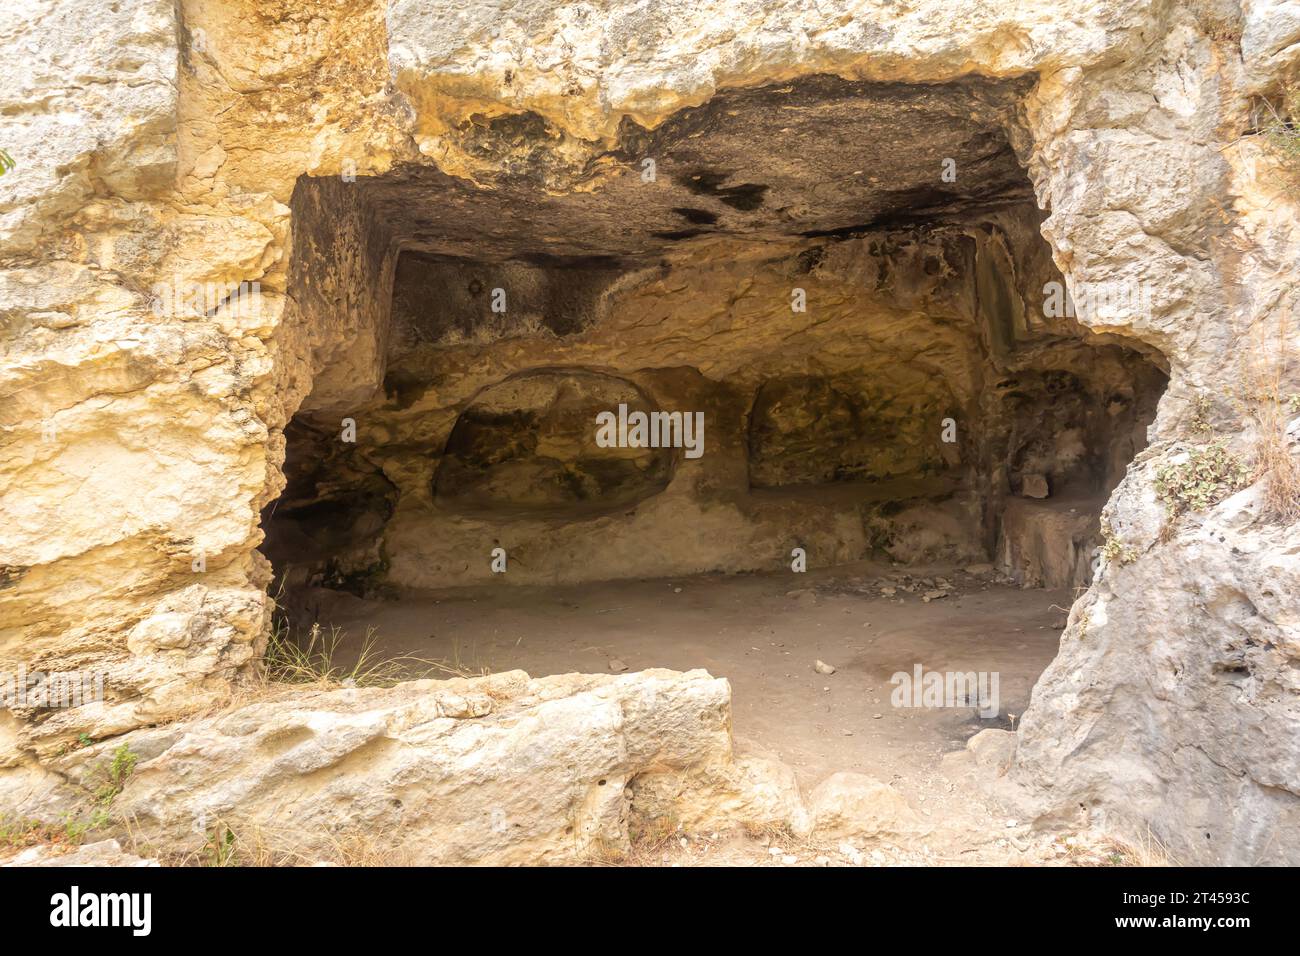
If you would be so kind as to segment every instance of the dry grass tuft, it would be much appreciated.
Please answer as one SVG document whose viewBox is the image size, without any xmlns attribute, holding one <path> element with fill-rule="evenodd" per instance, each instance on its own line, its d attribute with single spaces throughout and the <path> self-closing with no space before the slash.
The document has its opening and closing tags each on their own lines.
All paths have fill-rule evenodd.
<svg viewBox="0 0 1300 956">
<path fill-rule="evenodd" d="M 1281 156 L 1288 167 L 1293 171 L 1300 171 L 1300 83 L 1285 86 L 1274 101 L 1267 99 L 1261 100 L 1259 129 L 1268 142 Z"/>
<path fill-rule="evenodd" d="M 673 816 L 648 817 L 633 813 L 628 827 L 629 843 L 627 848 L 598 840 L 585 853 L 583 861 L 589 865 L 614 866 L 636 866 L 657 865 L 661 860 L 664 852 L 679 839 L 679 825 Z"/>
<path fill-rule="evenodd" d="M 415 865 L 409 850 L 379 835 L 364 833 L 331 836 L 323 862 L 345 867 L 403 867 Z"/>
<path fill-rule="evenodd" d="M 741 829 L 749 839 L 767 846 L 779 846 L 785 848 L 793 848 L 800 845 L 800 841 L 794 835 L 788 823 L 767 822 L 763 823 L 749 821 L 742 824 Z"/>
<path fill-rule="evenodd" d="M 368 629 L 359 653 L 350 665 L 339 664 L 339 649 L 346 635 L 339 627 L 330 627 L 328 633 L 317 623 L 312 624 L 304 642 L 290 636 L 289 628 L 281 622 L 270 635 L 262 664 L 262 676 L 265 683 L 301 684 L 325 687 L 348 686 L 390 686 L 409 677 L 408 664 L 433 665 L 404 656 L 385 658 L 376 653 L 374 628 Z"/>
<path fill-rule="evenodd" d="M 1112 835 L 1105 836 L 1098 841 L 1098 848 L 1102 851 L 1104 860 L 1101 866 L 1140 867 L 1169 867 L 1179 865 L 1167 848 L 1148 828 L 1144 833 L 1135 839 Z"/>
<path fill-rule="evenodd" d="M 1279 323 L 1276 339 L 1259 329 L 1252 333 L 1249 346 L 1243 353 L 1241 376 L 1243 412 L 1255 425 L 1254 462 L 1254 479 L 1264 481 L 1264 506 L 1268 516 L 1284 524 L 1300 520 L 1300 463 L 1288 444 L 1287 429 L 1289 422 L 1300 413 L 1300 395 L 1293 391 L 1292 379 L 1294 342 L 1289 323 L 1285 320 Z"/>
<path fill-rule="evenodd" d="M 1153 834 L 1148 826 L 1140 836 L 1132 838 L 1111 833 L 1084 833 L 1062 834 L 1056 837 L 1042 855 L 1026 857 L 1013 861 L 1012 865 L 1025 866 L 1120 867 L 1166 867 L 1179 865 L 1162 842 Z"/>
<path fill-rule="evenodd" d="M 201 845 L 186 853 L 158 854 L 128 826 L 127 838 L 134 853 L 144 857 L 156 857 L 167 866 L 225 868 L 244 867 L 303 867 L 307 866 L 384 867 L 411 866 L 414 861 L 409 851 L 394 842 L 391 835 L 351 832 L 339 834 L 315 835 L 308 841 L 300 831 L 264 825 L 247 824 L 236 826 L 222 821 L 209 828 Z M 309 851 L 302 848 L 313 845 L 317 848 Z"/>
<path fill-rule="evenodd" d="M 295 636 L 283 606 L 281 593 L 276 595 L 272 629 L 259 668 L 261 689 L 266 690 L 274 685 L 308 685 L 318 689 L 345 687 L 390 687 L 400 682 L 419 679 L 486 676 L 490 670 L 484 666 L 468 667 L 461 661 L 459 644 L 455 646 L 455 658 L 451 661 L 430 659 L 408 654 L 385 656 L 377 650 L 376 627 L 368 628 L 359 652 L 351 663 L 344 664 L 340 649 L 348 635 L 340 627 L 330 626 L 327 632 L 318 621 L 311 625 L 304 637 Z"/>
</svg>

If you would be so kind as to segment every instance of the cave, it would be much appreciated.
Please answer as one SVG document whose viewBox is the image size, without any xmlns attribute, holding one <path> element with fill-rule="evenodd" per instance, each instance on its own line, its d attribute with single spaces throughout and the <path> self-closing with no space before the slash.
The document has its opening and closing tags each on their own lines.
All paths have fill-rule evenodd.
<svg viewBox="0 0 1300 956">
<path fill-rule="evenodd" d="M 776 751 L 811 781 L 837 769 L 885 768 L 906 780 L 919 741 L 941 750 L 987 726 L 1014 727 L 1038 675 L 1051 660 L 1072 601 L 1089 584 L 1108 541 L 1101 509 L 1145 441 L 1169 372 L 1156 350 L 1088 330 L 1061 304 L 1065 284 L 1039 231 L 1042 218 L 1018 152 L 1024 81 L 972 79 L 939 84 L 874 83 L 823 76 L 720 93 L 649 130 L 625 118 L 617 143 L 570 180 L 551 166 L 546 124 L 533 115 L 475 116 L 459 131 L 494 172 L 477 183 L 424 166 L 399 166 L 382 176 L 300 177 L 293 198 L 290 329 L 318 372 L 285 435 L 284 492 L 263 511 L 264 545 L 285 630 L 300 636 L 320 627 L 341 636 L 339 654 L 402 653 L 459 674 L 522 668 L 532 674 L 703 667 L 735 684 L 737 733 Z M 919 717 L 890 707 L 891 679 L 914 669 L 1001 673 L 1001 699 L 991 713 L 958 707 Z"/>
</svg>

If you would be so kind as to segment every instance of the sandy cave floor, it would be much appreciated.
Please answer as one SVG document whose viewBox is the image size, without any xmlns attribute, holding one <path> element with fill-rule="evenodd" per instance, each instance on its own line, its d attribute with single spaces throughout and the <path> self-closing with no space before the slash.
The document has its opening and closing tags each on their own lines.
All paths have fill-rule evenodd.
<svg viewBox="0 0 1300 956">
<path fill-rule="evenodd" d="M 1045 837 L 1008 818 L 941 759 L 962 749 L 967 738 L 987 727 L 1010 728 L 1026 707 L 1033 683 L 1055 654 L 1072 595 L 1068 590 L 1023 590 L 983 569 L 974 574 L 953 566 L 895 567 L 867 562 L 798 574 L 706 575 L 557 587 L 490 586 L 404 594 L 397 600 L 363 600 L 341 592 L 317 591 L 311 608 L 319 622 L 342 629 L 335 662 L 348 667 L 369 634 L 374 653 L 440 660 L 471 672 L 523 669 L 532 675 L 663 667 L 681 670 L 701 668 L 732 683 L 734 730 L 739 747 L 764 751 L 793 767 L 805 793 L 834 771 L 864 772 L 897 788 L 935 831 L 910 845 L 867 848 L 866 862 L 1075 862 L 1076 849 L 1060 834 Z M 650 863 L 732 862 L 775 863 L 847 862 L 835 847 L 797 846 L 769 834 L 680 834 L 655 846 Z M 1000 715 L 983 720 L 971 709 L 893 708 L 891 676 L 919 664 L 928 670 L 997 671 L 1000 675 Z M 817 659 L 837 668 L 830 676 L 814 671 Z"/>
<path fill-rule="evenodd" d="M 867 773 L 906 791 L 908 781 L 984 727 L 1009 728 L 1025 707 L 1034 681 L 1054 656 L 1072 594 L 1067 591 L 1024 590 L 948 567 L 895 569 L 864 564 L 799 574 L 710 575 L 558 587 L 489 586 L 407 594 L 395 601 L 365 601 L 337 592 L 322 592 L 317 618 L 344 630 L 337 657 L 347 667 L 369 632 L 380 656 L 405 655 L 443 661 L 472 672 L 522 669 L 535 676 L 574 672 L 593 673 L 661 667 L 679 670 L 701 668 L 732 682 L 734 734 L 767 749 L 794 768 L 805 789 L 839 769 Z M 982 721 L 972 709 L 893 708 L 890 677 L 919 663 L 928 670 L 999 671 L 1001 715 Z M 937 579 L 953 585 L 948 597 L 923 601 L 922 596 Z M 829 677 L 813 670 L 817 659 L 837 668 Z"/>
</svg>

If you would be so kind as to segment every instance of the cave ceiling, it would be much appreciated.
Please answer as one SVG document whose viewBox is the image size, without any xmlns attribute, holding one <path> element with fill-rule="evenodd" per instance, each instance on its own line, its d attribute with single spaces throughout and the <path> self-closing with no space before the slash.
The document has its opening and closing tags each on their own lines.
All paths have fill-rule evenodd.
<svg viewBox="0 0 1300 956">
<path fill-rule="evenodd" d="M 720 92 L 701 106 L 682 110 L 651 131 L 625 119 L 615 148 L 591 154 L 576 173 L 558 166 L 555 138 L 541 117 L 531 114 L 478 118 L 461 134 L 496 171 L 478 183 L 445 175 L 433 167 L 403 164 L 384 176 L 357 180 L 375 220 L 400 248 L 487 261 L 518 259 L 542 263 L 629 265 L 665 254 L 687 242 L 714 237 L 769 241 L 844 235 L 890 225 L 949 219 L 1032 199 L 1030 185 L 1010 143 L 1017 104 L 1027 90 L 1029 78 L 997 81 L 974 79 L 931 85 L 855 82 L 822 75 L 792 83 Z M 943 181 L 944 160 L 955 160 L 955 182 Z M 645 159 L 654 160 L 654 181 L 645 182 Z"/>
</svg>

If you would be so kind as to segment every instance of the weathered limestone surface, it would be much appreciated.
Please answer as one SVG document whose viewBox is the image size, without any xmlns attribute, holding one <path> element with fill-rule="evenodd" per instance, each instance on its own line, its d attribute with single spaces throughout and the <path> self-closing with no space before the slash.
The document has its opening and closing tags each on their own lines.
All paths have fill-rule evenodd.
<svg viewBox="0 0 1300 956">
<path fill-rule="evenodd" d="M 174 4 L 160 0 L 141 0 L 127 4 L 26 3 L 9 8 L 0 24 L 0 54 L 9 65 L 8 78 L 0 98 L 5 117 L 5 147 L 24 170 L 0 182 L 0 239 L 7 255 L 35 251 L 38 243 L 56 243 L 54 260 L 71 259 L 56 245 L 74 238 L 58 233 L 65 224 L 87 215 L 87 206 L 110 194 L 120 198 L 119 208 L 127 217 L 172 187 L 176 170 L 177 84 L 178 66 Z"/>
<path fill-rule="evenodd" d="M 838 772 L 819 783 L 809 796 L 809 829 L 824 838 L 856 837 L 904 839 L 924 834 L 927 828 L 901 795 L 891 787 L 860 773 Z"/>
<path fill-rule="evenodd" d="M 2 14 L 4 142 L 19 167 L 0 178 L 0 666 L 103 667 L 113 690 L 105 704 L 57 715 L 0 713 L 0 775 L 40 779 L 52 754 L 84 731 L 99 740 L 228 701 L 259 648 L 269 613 L 259 514 L 283 487 L 284 428 L 323 378 L 317 407 L 334 412 L 385 345 L 386 316 L 356 322 L 374 303 L 341 304 L 351 276 L 389 277 L 396 250 L 358 242 L 350 257 L 311 246 L 289 206 L 300 176 L 379 175 L 399 167 L 490 185 L 519 173 L 546 190 L 599 189 L 603 171 L 635 159 L 608 155 L 626 118 L 648 131 L 724 90 L 829 73 L 857 81 L 931 83 L 971 76 L 1028 80 L 1015 147 L 1028 166 L 1056 264 L 1077 296 L 1095 283 L 1131 281 L 1151 290 L 1150 307 L 1082 316 L 1084 326 L 1160 355 L 1172 374 L 1151 439 L 1109 504 L 1107 522 L 1134 559 L 1110 562 L 1074 608 L 1059 658 L 1040 681 L 1020 729 L 1014 776 L 1032 790 L 1044 815 L 1088 805 L 1102 817 L 1147 825 L 1184 861 L 1300 861 L 1298 528 L 1262 516 L 1257 485 L 1166 532 L 1153 484 L 1159 463 L 1205 438 L 1194 426 L 1208 400 L 1210 424 L 1247 456 L 1256 435 L 1232 396 L 1251 342 L 1295 343 L 1300 210 L 1280 159 L 1253 130 L 1251 108 L 1300 66 L 1300 4 L 1275 0 L 1186 4 L 1107 0 L 1024 0 L 986 4 L 757 2 L 575 3 L 505 0 L 449 7 L 432 0 L 243 3 L 32 0 Z M 291 271 L 315 255 L 333 265 L 316 273 L 318 298 L 288 296 Z M 177 307 L 173 293 L 200 282 L 223 290 L 207 308 Z M 261 288 L 234 303 L 223 296 L 241 281 Z M 1293 367 L 1282 370 L 1284 395 L 1298 391 Z"/>
<path fill-rule="evenodd" d="M 651 810 L 709 828 L 740 822 L 802 823 L 806 814 L 792 773 L 778 763 L 732 754 L 730 684 L 702 672 L 649 671 L 619 676 L 578 674 L 532 679 L 519 670 L 473 679 L 411 681 L 392 688 L 291 692 L 214 715 L 135 732 L 50 762 L 70 793 L 92 793 L 100 786 L 115 749 L 126 744 L 138 761 L 113 803 L 113 816 L 128 823 L 133 838 L 161 852 L 194 853 L 210 836 L 230 829 L 247 846 L 261 846 L 285 859 L 333 860 L 349 840 L 370 838 L 411 864 L 532 864 L 569 861 L 627 851 L 632 821 Z"/>
<path fill-rule="evenodd" d="M 1300 690 L 1295 575 L 1300 526 L 1262 517 L 1259 484 L 1203 514 L 1185 515 L 1171 533 L 1153 488 L 1156 469 L 1169 457 L 1198 443 L 1196 401 L 1209 402 L 1211 425 L 1249 456 L 1254 428 L 1241 414 L 1242 383 L 1253 362 L 1279 372 L 1281 400 L 1297 391 L 1295 355 L 1300 221 L 1288 172 L 1257 137 L 1241 136 L 1251 97 L 1296 74 L 1300 45 L 1296 4 L 1244 4 L 1241 44 L 1203 37 L 1204 22 L 1182 10 L 1136 62 L 1044 78 L 1029 107 L 1038 142 L 1030 162 L 1042 203 L 1053 210 L 1043 229 L 1074 285 L 1126 277 L 1149 285 L 1155 299 L 1149 312 L 1084 320 L 1155 345 L 1169 358 L 1174 373 L 1153 429 L 1153 445 L 1139 455 L 1108 506 L 1106 518 L 1127 554 L 1105 565 L 1100 580 L 1076 603 L 1057 659 L 1040 680 L 1020 728 L 1017 772 L 1061 812 L 1082 804 L 1108 818 L 1151 827 L 1178 860 L 1239 863 L 1296 862 L 1300 785 L 1296 769 Z M 1289 429 L 1291 452 L 1296 453 L 1294 419 Z"/>
<path fill-rule="evenodd" d="M 84 845 L 65 853 L 59 851 L 57 847 L 39 846 L 26 849 L 15 854 L 4 862 L 0 862 L 0 866 L 23 867 L 151 867 L 160 865 L 158 861 L 140 857 L 125 851 L 117 840 L 108 839 Z"/>
</svg>

